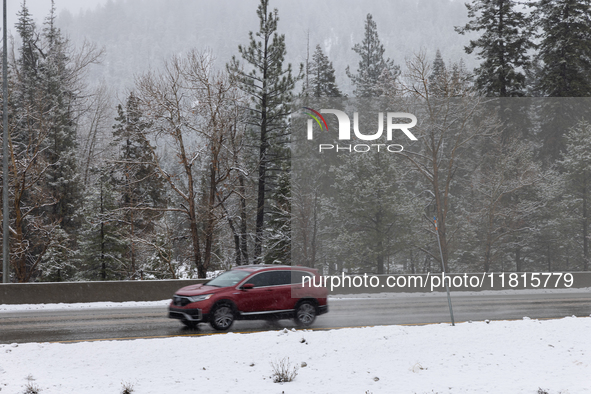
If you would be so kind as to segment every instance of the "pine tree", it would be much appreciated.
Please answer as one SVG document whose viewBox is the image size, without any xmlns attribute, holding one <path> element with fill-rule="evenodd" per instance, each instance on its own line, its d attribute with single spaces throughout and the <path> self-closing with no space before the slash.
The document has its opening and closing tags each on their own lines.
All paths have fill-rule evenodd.
<svg viewBox="0 0 591 394">
<path fill-rule="evenodd" d="M 85 67 L 97 59 L 98 54 L 88 47 L 72 56 L 78 60 L 75 67 L 69 55 L 71 49 L 55 25 L 55 9 L 53 5 L 42 32 L 38 31 L 26 6 L 23 1 L 16 26 L 21 43 L 18 49 L 18 56 L 12 66 L 14 80 L 11 104 L 12 120 L 10 149 L 13 166 L 11 177 L 12 210 L 14 209 L 12 262 L 18 282 L 42 278 L 61 280 L 72 275 L 72 266 L 76 249 L 76 235 L 79 228 L 78 211 L 81 205 L 81 192 L 77 182 L 76 153 L 76 125 L 79 108 L 77 102 L 81 95 L 80 77 Z"/>
<path fill-rule="evenodd" d="M 368 152 L 360 155 L 356 154 L 344 156 L 330 167 L 330 174 L 335 177 L 330 180 L 330 187 L 323 199 L 323 203 L 326 207 L 324 214 L 327 220 L 322 224 L 328 229 L 321 229 L 322 233 L 331 234 L 325 242 L 329 261 L 336 263 L 337 270 L 345 268 L 350 272 L 365 272 L 379 274 L 390 273 L 388 261 L 394 260 L 393 256 L 406 248 L 406 245 L 414 242 L 411 227 L 412 217 L 420 217 L 421 204 L 403 186 L 401 164 L 397 157 L 386 152 Z"/>
<path fill-rule="evenodd" d="M 249 34 L 250 42 L 248 46 L 239 45 L 238 49 L 245 62 L 251 66 L 251 71 L 244 71 L 238 61 L 234 56 L 227 69 L 235 76 L 239 86 L 252 100 L 251 115 L 248 121 L 256 130 L 258 135 L 258 173 L 257 208 L 254 253 L 253 259 L 256 263 L 262 258 L 265 221 L 265 209 L 268 193 L 268 182 L 271 172 L 280 168 L 280 160 L 286 161 L 285 143 L 288 141 L 287 118 L 290 113 L 289 104 L 293 98 L 293 90 L 296 84 L 302 77 L 303 64 L 300 68 L 300 73 L 296 76 L 292 75 L 291 63 L 285 69 L 283 64 L 286 52 L 285 41 L 285 36 L 277 34 L 277 27 L 279 19 L 277 8 L 272 12 L 268 12 L 268 0 L 261 0 L 256 12 L 260 21 L 260 27 L 258 32 Z"/>
<path fill-rule="evenodd" d="M 14 90 L 12 95 L 10 120 L 14 123 L 11 129 L 10 155 L 13 164 L 9 181 L 11 198 L 13 223 L 11 263 L 14 267 L 16 280 L 20 282 L 24 282 L 43 276 L 44 261 L 54 267 L 61 264 L 55 260 L 55 256 L 67 254 L 68 245 L 62 243 L 64 234 L 59 227 L 59 220 L 49 216 L 46 211 L 51 210 L 56 200 L 45 181 L 53 164 L 47 154 L 52 124 L 45 93 L 45 82 L 43 70 L 46 59 L 43 50 L 43 37 L 39 34 L 25 3 L 23 2 L 16 27 L 21 39 L 18 56 L 14 65 Z M 43 259 L 48 252 L 47 259 Z"/>
<path fill-rule="evenodd" d="M 523 248 L 522 241 L 538 230 L 536 220 L 547 201 L 541 192 L 542 186 L 547 176 L 533 156 L 531 145 L 519 138 L 503 141 L 502 133 L 496 133 L 489 143 L 481 144 L 482 152 L 479 165 L 471 175 L 471 191 L 473 195 L 471 201 L 475 211 L 470 213 L 471 223 L 479 223 L 472 237 L 477 243 L 475 248 L 479 251 L 477 261 L 482 266 L 474 266 L 471 268 L 484 271 L 513 269 L 513 261 L 517 271 L 524 268 L 520 256 Z"/>
<path fill-rule="evenodd" d="M 438 97 L 445 97 L 447 94 L 447 87 L 448 75 L 446 67 L 441 54 L 440 50 L 438 48 L 435 59 L 433 62 L 431 74 L 429 75 L 428 82 L 428 90 L 429 94 Z"/>
<path fill-rule="evenodd" d="M 529 50 L 534 47 L 531 18 L 522 4 L 514 0 L 473 0 L 472 4 L 466 4 L 470 20 L 463 28 L 456 27 L 456 31 L 461 34 L 470 33 L 478 33 L 479 37 L 468 44 L 465 48 L 466 53 L 470 54 L 475 53 L 482 63 L 474 70 L 476 89 L 483 95 L 491 97 L 524 97 L 532 90 L 527 85 L 527 75 L 532 64 L 529 54 Z M 514 100 L 512 105 L 507 105 L 508 101 L 498 100 L 498 115 L 505 128 L 502 138 L 503 143 L 514 137 L 523 137 L 526 133 L 528 116 L 526 108 L 521 108 Z"/>
<path fill-rule="evenodd" d="M 37 72 L 41 55 L 38 50 L 39 38 L 35 24 L 24 1 L 21 9 L 18 13 L 19 18 L 16 26 L 21 42 L 18 52 L 19 56 L 15 66 L 16 71 L 15 92 L 13 96 L 12 104 L 15 109 L 15 119 L 16 123 L 13 131 L 11 137 L 17 144 L 21 142 L 25 143 L 29 138 L 36 139 L 36 133 L 32 134 L 27 130 L 35 130 L 38 126 L 37 122 L 39 118 L 35 116 L 25 116 L 36 109 L 38 100 L 39 80 Z"/>
<path fill-rule="evenodd" d="M 384 58 L 385 50 L 378 37 L 377 26 L 371 14 L 368 14 L 365 23 L 365 32 L 363 42 L 357 44 L 352 48 L 361 58 L 358 65 L 357 74 L 351 73 L 348 66 L 346 72 L 355 87 L 354 92 L 357 97 L 380 97 L 384 92 L 380 84 L 380 80 L 384 79 L 395 80 L 400 74 L 400 70 L 399 66 L 395 66 L 393 60 Z"/>
<path fill-rule="evenodd" d="M 267 239 L 268 251 L 265 255 L 265 262 L 271 264 L 291 264 L 291 191 L 290 174 L 287 170 L 278 175 L 277 184 L 270 197 L 268 230 L 270 230 Z"/>
<path fill-rule="evenodd" d="M 590 216 L 591 204 L 591 125 L 586 121 L 581 121 L 574 127 L 570 129 L 565 137 L 566 141 L 566 151 L 560 163 L 566 183 L 566 187 L 563 191 L 564 203 L 567 207 L 565 219 L 570 222 L 568 227 L 580 250 L 579 254 L 580 267 L 585 271 L 589 271 L 590 263 L 589 239 L 591 220 Z"/>
<path fill-rule="evenodd" d="M 50 130 L 46 153 L 51 164 L 47 176 L 48 185 L 57 202 L 51 208 L 51 215 L 55 220 L 59 220 L 62 228 L 69 234 L 74 234 L 79 225 L 77 221 L 76 214 L 82 200 L 77 166 L 76 151 L 77 145 L 76 136 L 75 109 L 78 97 L 69 64 L 70 60 L 67 53 L 68 42 L 55 25 L 55 8 L 53 0 L 50 14 L 46 19 L 43 34 L 43 40 L 46 48 L 41 52 L 43 59 L 40 63 L 39 74 L 44 94 L 45 116 L 48 120 Z"/>
<path fill-rule="evenodd" d="M 314 97 L 340 97 L 342 94 L 335 81 L 335 71 L 332 64 L 324 53 L 318 44 L 312 57 L 312 61 L 309 65 L 307 75 L 308 73 L 308 91 L 306 93 Z"/>
<path fill-rule="evenodd" d="M 537 5 L 538 26 L 542 29 L 538 57 L 543 63 L 539 79 L 539 86 L 547 97 L 585 97 L 591 95 L 591 0 L 540 0 Z"/>
<path fill-rule="evenodd" d="M 139 99 L 131 92 L 124 107 L 118 104 L 116 123 L 113 127 L 113 142 L 119 149 L 118 156 L 114 168 L 113 181 L 120 196 L 118 208 L 123 212 L 121 222 L 126 229 L 128 250 L 125 255 L 130 278 L 136 278 L 138 269 L 138 238 L 150 238 L 154 229 L 154 221 L 162 216 L 162 212 L 157 209 L 164 204 L 163 192 L 164 188 L 162 179 L 156 175 L 156 170 L 154 166 L 153 148 L 145 135 L 146 129 L 152 125 L 144 118 L 139 105 Z"/>
<path fill-rule="evenodd" d="M 114 188 L 111 166 L 104 166 L 94 171 L 97 178 L 95 183 L 87 189 L 82 215 L 84 219 L 80 232 L 80 250 L 81 264 L 77 273 L 77 280 L 117 280 L 128 279 L 125 261 L 125 254 L 128 249 L 127 230 L 118 224 L 122 221 L 121 214 L 117 211 L 119 194 Z"/>
<path fill-rule="evenodd" d="M 525 80 L 525 70 L 529 64 L 528 51 L 532 46 L 529 18 L 523 11 L 518 10 L 518 3 L 513 0 L 473 0 L 472 4 L 466 4 L 470 21 L 464 27 L 455 29 L 461 34 L 468 32 L 482 32 L 479 38 L 471 41 L 465 48 L 466 53 L 470 54 L 474 52 L 482 62 L 475 71 L 477 88 L 485 95 L 496 97 L 515 97 L 524 96 L 526 91 Z"/>
<path fill-rule="evenodd" d="M 540 68 L 537 77 L 537 88 L 544 96 L 555 97 L 585 97 L 591 95 L 591 0 L 541 0 L 537 3 L 536 14 L 538 21 L 537 25 L 541 30 L 537 59 L 540 63 Z M 540 137 L 544 143 L 540 151 L 540 157 L 550 163 L 560 159 L 566 148 L 564 134 L 581 116 L 580 108 L 575 108 L 576 102 L 568 100 L 546 100 L 542 109 Z"/>
<path fill-rule="evenodd" d="M 418 85 L 411 89 L 424 90 L 422 94 L 425 99 L 434 98 L 434 99 L 458 97 L 463 97 L 473 95 L 474 91 L 472 80 L 472 75 L 468 72 L 462 59 L 458 62 L 454 62 L 449 66 L 444 63 L 440 50 L 437 50 L 436 56 L 428 70 L 423 70 L 429 73 L 428 74 L 426 85 L 421 81 L 419 89 Z M 409 62 L 411 69 L 416 69 L 418 65 L 426 61 L 424 54 L 419 54 L 415 60 Z M 409 93 L 417 93 L 414 91 L 409 91 Z M 414 77 L 409 75 L 411 79 Z"/>
</svg>

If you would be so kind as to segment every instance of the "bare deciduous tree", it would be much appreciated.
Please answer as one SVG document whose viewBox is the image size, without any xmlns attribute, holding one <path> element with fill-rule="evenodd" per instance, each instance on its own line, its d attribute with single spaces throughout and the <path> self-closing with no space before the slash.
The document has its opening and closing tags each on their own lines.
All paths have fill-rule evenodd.
<svg viewBox="0 0 591 394">
<path fill-rule="evenodd" d="M 481 116 L 483 98 L 476 96 L 466 82 L 466 78 L 460 75 L 460 71 L 450 71 L 446 79 L 449 86 L 445 90 L 449 95 L 435 97 L 431 95 L 429 89 L 430 63 L 424 53 L 419 53 L 407 62 L 407 72 L 402 83 L 403 92 L 412 99 L 412 111 L 420 121 L 413 129 L 413 134 L 419 139 L 406 150 L 401 153 L 424 178 L 434 199 L 434 215 L 437 221 L 437 230 L 443 258 L 442 266 L 448 272 L 449 244 L 454 235 L 448 229 L 453 197 L 452 188 L 457 179 L 468 172 L 469 163 L 467 159 L 476 140 L 481 137 L 491 135 L 499 128 L 492 118 Z M 440 260 L 440 255 L 434 254 L 435 259 Z"/>
<path fill-rule="evenodd" d="M 170 207 L 166 209 L 183 213 L 187 217 L 192 245 L 192 257 L 199 276 L 204 278 L 211 264 L 216 227 L 224 215 L 220 205 L 234 192 L 229 183 L 233 171 L 231 142 L 237 130 L 234 125 L 239 112 L 236 101 L 240 99 L 240 94 L 226 73 L 214 70 L 211 52 L 192 51 L 186 56 L 173 58 L 165 64 L 161 74 L 149 73 L 139 78 L 136 84 L 144 112 L 153 122 L 145 138 L 172 146 L 177 161 L 175 165 L 168 165 L 161 152 L 154 147 L 153 154 L 156 168 L 171 189 L 182 201 L 179 207 Z"/>
</svg>

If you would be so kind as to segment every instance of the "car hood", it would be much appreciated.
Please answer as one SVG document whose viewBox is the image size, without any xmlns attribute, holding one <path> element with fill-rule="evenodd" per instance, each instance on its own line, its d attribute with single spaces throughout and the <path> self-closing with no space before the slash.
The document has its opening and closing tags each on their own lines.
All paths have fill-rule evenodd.
<svg viewBox="0 0 591 394">
<path fill-rule="evenodd" d="M 180 295 L 188 296 L 192 296 L 204 294 L 209 294 L 216 293 L 225 289 L 227 289 L 223 287 L 209 286 L 202 284 L 195 284 L 197 285 L 192 285 L 184 287 L 178 290 L 175 294 Z"/>
</svg>

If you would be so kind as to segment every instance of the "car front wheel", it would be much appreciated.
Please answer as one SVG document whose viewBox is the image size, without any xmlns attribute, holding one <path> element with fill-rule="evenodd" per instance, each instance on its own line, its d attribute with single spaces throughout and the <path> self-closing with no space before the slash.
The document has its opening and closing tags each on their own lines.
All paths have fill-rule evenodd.
<svg viewBox="0 0 591 394">
<path fill-rule="evenodd" d="M 234 312 L 231 306 L 226 304 L 222 304 L 215 307 L 211 315 L 212 315 L 210 323 L 213 328 L 217 330 L 223 331 L 227 330 L 232 326 L 234 319 Z"/>
<path fill-rule="evenodd" d="M 305 327 L 310 326 L 314 321 L 316 317 L 316 309 L 315 305 L 308 301 L 304 301 L 296 307 L 295 316 L 295 321 L 298 326 Z"/>
</svg>

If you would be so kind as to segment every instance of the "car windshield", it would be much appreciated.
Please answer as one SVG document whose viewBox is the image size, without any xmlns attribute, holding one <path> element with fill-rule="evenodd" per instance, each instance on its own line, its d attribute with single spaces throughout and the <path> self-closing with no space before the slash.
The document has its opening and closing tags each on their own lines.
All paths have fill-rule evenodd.
<svg viewBox="0 0 591 394">
<path fill-rule="evenodd" d="M 227 287 L 235 285 L 247 276 L 252 273 L 248 271 L 239 270 L 234 271 L 228 271 L 223 273 L 205 284 L 209 286 L 222 287 Z"/>
</svg>

